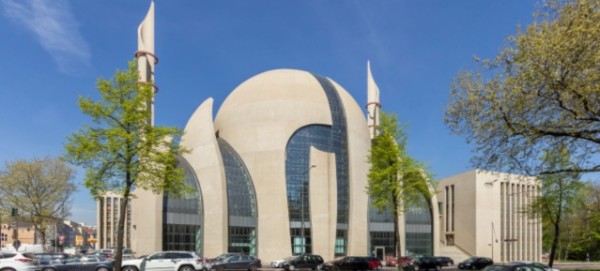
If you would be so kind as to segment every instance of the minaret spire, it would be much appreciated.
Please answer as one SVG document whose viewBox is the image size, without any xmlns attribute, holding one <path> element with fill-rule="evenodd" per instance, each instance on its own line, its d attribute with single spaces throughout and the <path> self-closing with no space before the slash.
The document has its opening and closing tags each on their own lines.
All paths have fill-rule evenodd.
<svg viewBox="0 0 600 271">
<path fill-rule="evenodd" d="M 140 24 L 138 28 L 138 49 L 135 54 L 138 61 L 139 83 L 146 84 L 152 85 L 155 94 L 158 89 L 154 84 L 155 79 L 154 76 L 154 66 L 158 63 L 158 59 L 154 53 L 154 3 L 152 0 L 148 11 L 144 19 Z M 154 126 L 154 98 L 153 96 L 147 105 L 150 111 L 149 123 Z"/>
<path fill-rule="evenodd" d="M 367 117 L 368 125 L 370 133 L 372 140 L 378 133 L 378 129 L 380 121 L 379 118 L 379 113 L 381 106 L 379 98 L 379 89 L 373 78 L 371 71 L 370 64 L 370 60 L 367 63 L 367 83 L 368 101 L 366 106 L 367 112 Z"/>
</svg>

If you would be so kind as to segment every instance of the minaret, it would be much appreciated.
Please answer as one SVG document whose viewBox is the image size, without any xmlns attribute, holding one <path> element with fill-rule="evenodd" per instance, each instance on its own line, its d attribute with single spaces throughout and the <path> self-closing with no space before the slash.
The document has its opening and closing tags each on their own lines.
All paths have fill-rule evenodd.
<svg viewBox="0 0 600 271">
<path fill-rule="evenodd" d="M 158 63 L 158 59 L 154 53 L 154 2 L 152 1 L 146 16 L 139 26 L 138 29 L 138 49 L 134 56 L 138 59 L 139 82 L 143 84 L 147 84 L 152 85 L 155 94 L 159 89 L 154 84 L 155 79 L 154 76 L 154 66 Z M 150 111 L 149 123 L 154 126 L 154 98 L 153 96 L 147 105 Z"/>
<path fill-rule="evenodd" d="M 370 133 L 372 140 L 378 133 L 378 127 L 380 122 L 379 117 L 379 113 L 381 106 L 379 99 L 379 89 L 373 78 L 370 67 L 370 63 L 368 60 L 367 65 L 367 73 L 368 71 L 367 80 L 368 102 L 366 106 L 367 112 L 367 117 L 368 125 Z"/>
</svg>

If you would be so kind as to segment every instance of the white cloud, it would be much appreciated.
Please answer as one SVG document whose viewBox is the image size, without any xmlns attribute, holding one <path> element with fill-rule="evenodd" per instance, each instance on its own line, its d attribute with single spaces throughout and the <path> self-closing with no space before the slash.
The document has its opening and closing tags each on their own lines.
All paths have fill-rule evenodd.
<svg viewBox="0 0 600 271">
<path fill-rule="evenodd" d="M 33 33 L 37 38 L 42 47 L 51 55 L 58 66 L 60 71 L 66 73 L 71 74 L 78 70 L 78 66 L 83 65 L 89 66 L 91 57 L 89 46 L 83 38 L 78 29 L 78 23 L 73 15 L 67 2 L 63 0 L 54 0 L 50 1 L 42 0 L 2 0 L 2 4 L 5 16 L 22 25 Z"/>
</svg>

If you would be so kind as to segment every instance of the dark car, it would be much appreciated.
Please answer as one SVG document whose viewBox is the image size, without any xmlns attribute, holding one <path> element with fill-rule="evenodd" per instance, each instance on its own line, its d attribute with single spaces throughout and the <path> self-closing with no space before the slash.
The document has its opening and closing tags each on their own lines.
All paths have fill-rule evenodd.
<svg viewBox="0 0 600 271">
<path fill-rule="evenodd" d="M 55 263 L 47 265 L 42 268 L 42 271 L 108 271 L 113 269 L 113 261 L 111 260 L 96 256 L 97 255 L 81 255 L 77 256 L 66 258 L 63 263 Z"/>
<path fill-rule="evenodd" d="M 512 262 L 508 264 L 522 264 L 531 265 L 541 269 L 543 269 L 547 271 L 561 271 L 558 269 L 554 268 L 542 263 L 537 262 L 525 261 L 521 261 L 517 262 Z"/>
<path fill-rule="evenodd" d="M 65 260 L 71 257 L 71 255 L 70 254 L 62 253 L 35 253 L 35 257 L 39 262 L 41 269 L 41 270 L 45 270 L 44 267 L 55 264 L 64 264 Z"/>
<path fill-rule="evenodd" d="M 365 257 L 365 259 L 369 264 L 369 269 L 376 269 L 378 270 L 382 268 L 382 264 L 380 260 L 376 257 L 368 256 L 370 257 Z"/>
<path fill-rule="evenodd" d="M 369 264 L 363 257 L 347 256 L 346 257 L 342 257 L 322 264 L 318 266 L 318 270 L 329 270 L 333 271 L 344 270 L 369 270 Z"/>
<path fill-rule="evenodd" d="M 493 261 L 489 258 L 483 257 L 472 257 L 458 264 L 458 269 L 478 270 L 482 269 L 489 265 L 493 265 Z"/>
<path fill-rule="evenodd" d="M 437 270 L 441 269 L 441 265 L 438 262 L 434 257 L 422 256 L 424 257 L 418 257 L 413 260 L 412 265 L 413 265 L 415 270 Z"/>
<path fill-rule="evenodd" d="M 257 269 L 262 267 L 260 259 L 256 258 L 252 256 L 237 254 L 233 254 L 233 255 L 225 258 L 217 257 L 213 263 L 211 260 L 212 268 L 218 271 L 237 269 L 235 270 L 243 269 L 252 271 L 256 271 Z"/>
<path fill-rule="evenodd" d="M 307 269 L 315 270 L 318 266 L 324 262 L 321 256 L 317 255 L 307 254 L 302 254 L 288 259 L 281 264 L 281 268 L 286 270 Z"/>
<path fill-rule="evenodd" d="M 510 264 L 500 265 L 489 265 L 482 270 L 486 271 L 544 271 L 546 270 L 542 267 L 528 263 L 508 263 Z"/>
<path fill-rule="evenodd" d="M 440 266 L 450 266 L 454 265 L 454 264 L 453 260 L 449 257 L 443 256 L 434 256 L 435 260 L 439 263 Z"/>
</svg>

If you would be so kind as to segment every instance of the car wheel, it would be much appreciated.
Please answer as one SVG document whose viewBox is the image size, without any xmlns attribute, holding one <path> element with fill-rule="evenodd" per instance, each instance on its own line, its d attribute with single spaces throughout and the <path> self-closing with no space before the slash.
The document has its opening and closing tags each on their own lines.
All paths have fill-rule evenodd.
<svg viewBox="0 0 600 271">
<path fill-rule="evenodd" d="M 108 271 L 108 268 L 104 267 L 99 267 L 101 268 L 96 269 L 96 271 Z"/>
<path fill-rule="evenodd" d="M 224 271 L 224 267 L 222 266 L 220 266 L 215 269 L 218 271 Z"/>
<path fill-rule="evenodd" d="M 195 271 L 193 267 L 188 265 L 184 265 L 184 266 L 179 267 L 178 271 Z"/>
<path fill-rule="evenodd" d="M 336 265 L 332 266 L 331 270 L 334 271 L 339 271 L 339 270 L 338 266 L 334 266 Z"/>
<path fill-rule="evenodd" d="M 120 270 L 125 271 L 137 271 L 139 270 L 135 267 L 131 266 L 128 266 L 124 267 Z"/>
<path fill-rule="evenodd" d="M 377 270 L 381 270 L 382 269 L 382 265 L 381 264 L 376 267 Z"/>
<path fill-rule="evenodd" d="M 15 269 L 9 268 L 3 268 L 5 269 L 0 269 L 0 271 L 17 271 Z"/>
<path fill-rule="evenodd" d="M 293 265 L 289 265 L 289 266 L 288 270 L 293 271 L 295 270 L 295 266 Z"/>
<path fill-rule="evenodd" d="M 249 266 L 248 270 L 251 271 L 256 271 L 257 269 L 258 268 L 254 265 L 250 265 L 252 266 Z"/>
</svg>

